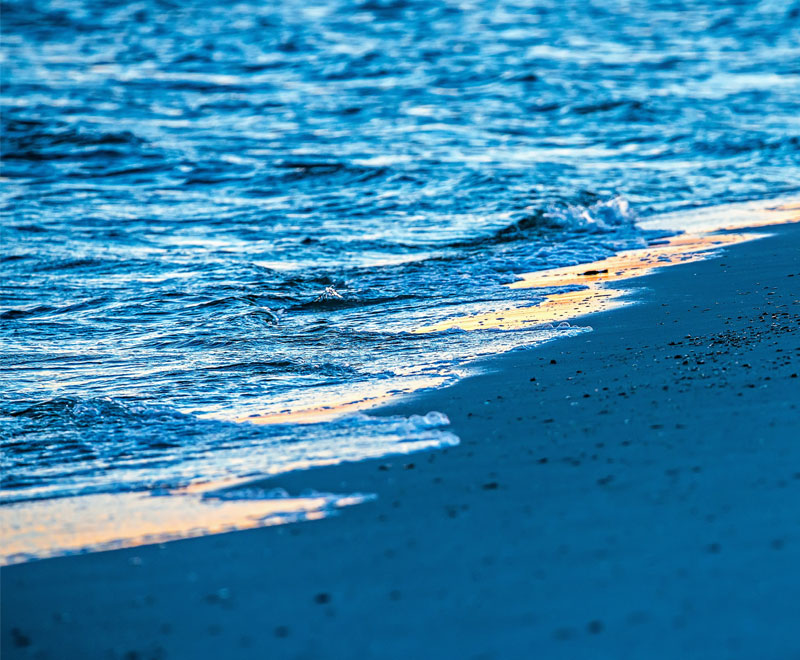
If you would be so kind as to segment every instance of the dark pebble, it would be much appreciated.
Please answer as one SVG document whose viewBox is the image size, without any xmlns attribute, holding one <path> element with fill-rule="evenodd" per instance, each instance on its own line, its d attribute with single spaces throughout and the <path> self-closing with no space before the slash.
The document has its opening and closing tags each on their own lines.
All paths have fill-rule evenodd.
<svg viewBox="0 0 800 660">
<path fill-rule="evenodd" d="M 23 633 L 17 628 L 13 628 L 11 631 L 13 642 L 16 647 L 22 648 L 30 646 L 31 642 L 30 638 Z"/>
<path fill-rule="evenodd" d="M 598 634 L 602 632 L 604 627 L 602 622 L 598 620 L 593 620 L 587 624 L 587 629 L 590 634 Z"/>
</svg>

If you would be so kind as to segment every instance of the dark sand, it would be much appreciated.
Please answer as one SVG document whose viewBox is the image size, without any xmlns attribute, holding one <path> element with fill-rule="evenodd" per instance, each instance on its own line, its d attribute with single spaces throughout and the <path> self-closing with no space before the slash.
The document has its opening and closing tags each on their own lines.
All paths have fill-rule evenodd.
<svg viewBox="0 0 800 660">
<path fill-rule="evenodd" d="M 34 562 L 2 570 L 2 658 L 749 658 L 800 658 L 800 297 L 800 225 L 773 228 L 774 237 L 735 247 L 708 261 L 672 267 L 624 284 L 637 287 L 642 304 L 580 320 L 595 331 L 487 361 L 490 372 L 391 407 L 393 412 L 443 411 L 449 415 L 462 446 L 444 451 L 295 473 L 274 481 L 294 493 L 307 489 L 378 493 L 378 499 L 322 521 L 232 533 L 153 546 Z"/>
</svg>

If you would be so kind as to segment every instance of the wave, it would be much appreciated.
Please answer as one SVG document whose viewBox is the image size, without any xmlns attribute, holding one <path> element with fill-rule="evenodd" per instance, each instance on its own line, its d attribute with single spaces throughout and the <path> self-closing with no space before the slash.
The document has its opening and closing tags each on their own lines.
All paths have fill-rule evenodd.
<svg viewBox="0 0 800 660">
<path fill-rule="evenodd" d="M 6 463 L 0 486 L 0 503 L 83 494 L 174 489 L 199 481 L 239 479 L 345 461 L 351 461 L 455 445 L 459 439 L 447 430 L 450 421 L 442 413 L 432 412 L 422 416 L 371 416 L 359 413 L 323 422 L 297 425 L 293 423 L 260 425 L 199 417 L 167 406 L 109 398 L 60 397 L 36 402 L 7 400 L 0 405 L 0 443 Z"/>
<path fill-rule="evenodd" d="M 486 244 L 510 242 L 527 239 L 534 235 L 542 237 L 549 234 L 555 239 L 554 231 L 565 233 L 592 233 L 635 232 L 638 215 L 623 196 L 616 196 L 609 199 L 586 204 L 563 202 L 548 204 L 539 208 L 528 208 L 519 219 L 488 236 L 452 243 L 450 247 L 472 247 Z M 585 192 L 584 197 L 594 195 Z"/>
<path fill-rule="evenodd" d="M 4 159 L 11 160 L 54 160 L 92 156 L 106 156 L 111 155 L 116 157 L 138 155 L 147 142 L 130 131 L 100 131 L 90 128 L 76 128 L 62 122 L 46 122 L 37 120 L 9 119 L 3 123 L 3 135 L 2 144 Z"/>
<path fill-rule="evenodd" d="M 547 219 L 552 225 L 569 230 L 594 232 L 599 233 L 616 231 L 620 229 L 630 229 L 635 227 L 638 217 L 626 199 L 620 195 L 605 201 L 601 201 L 587 206 L 566 204 L 561 206 L 553 206 L 547 209 L 544 214 Z"/>
</svg>

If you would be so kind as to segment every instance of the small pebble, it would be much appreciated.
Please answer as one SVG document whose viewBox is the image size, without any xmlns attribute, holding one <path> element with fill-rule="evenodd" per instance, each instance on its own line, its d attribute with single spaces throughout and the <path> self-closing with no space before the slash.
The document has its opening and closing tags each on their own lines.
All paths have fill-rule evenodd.
<svg viewBox="0 0 800 660">
<path fill-rule="evenodd" d="M 604 627 L 601 621 L 597 620 L 590 621 L 587 626 L 587 629 L 590 634 L 598 634 L 602 632 Z"/>
</svg>

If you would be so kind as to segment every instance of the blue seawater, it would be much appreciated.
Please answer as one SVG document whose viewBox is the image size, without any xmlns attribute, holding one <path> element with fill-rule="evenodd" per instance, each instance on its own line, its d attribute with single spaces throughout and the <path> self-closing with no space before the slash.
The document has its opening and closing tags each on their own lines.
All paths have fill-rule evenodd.
<svg viewBox="0 0 800 660">
<path fill-rule="evenodd" d="M 198 1 L 5 0 L 2 11 L 2 246 L 0 254 L 0 438 L 3 450 L 3 501 L 172 486 L 224 476 L 243 476 L 308 463 L 402 450 L 404 442 L 451 443 L 443 417 L 383 421 L 362 416 L 314 425 L 257 426 L 207 418 L 296 409 L 428 379 L 446 383 L 474 357 L 552 338 L 554 331 L 411 334 L 418 326 L 468 312 L 537 301 L 530 291 L 505 288 L 521 272 L 594 260 L 647 240 L 636 219 L 698 206 L 788 195 L 800 191 L 800 3 L 782 1 L 662 0 L 329 0 L 211 3 Z"/>
</svg>

